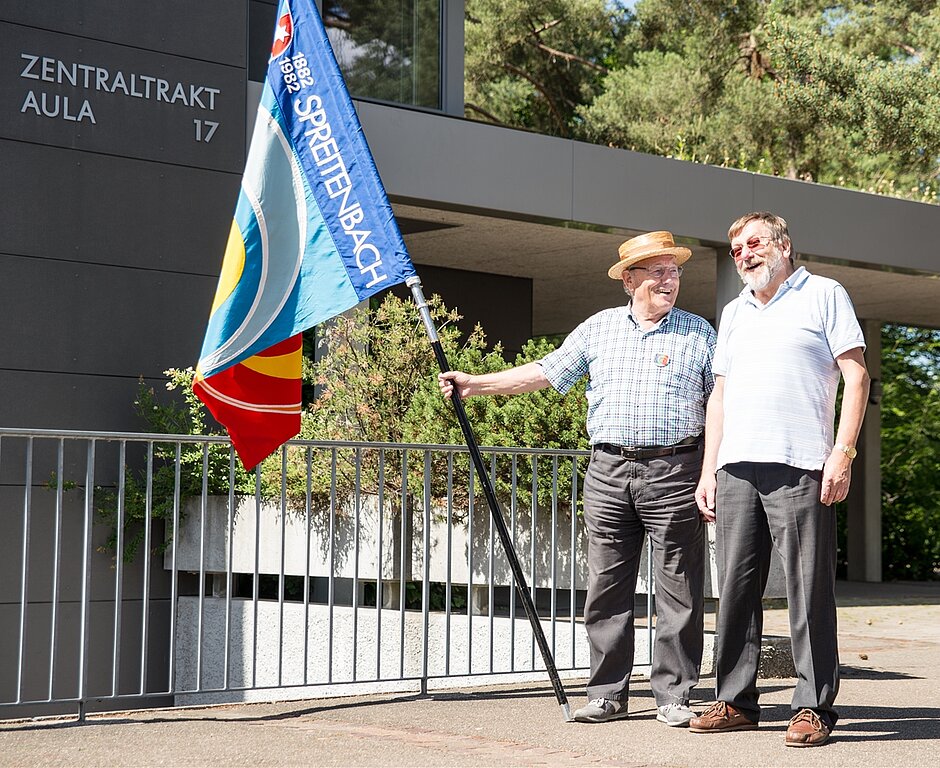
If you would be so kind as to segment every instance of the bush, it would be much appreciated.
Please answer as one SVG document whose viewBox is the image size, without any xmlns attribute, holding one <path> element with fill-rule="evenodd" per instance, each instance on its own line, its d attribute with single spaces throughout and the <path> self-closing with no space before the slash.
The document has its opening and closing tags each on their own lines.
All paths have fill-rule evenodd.
<svg viewBox="0 0 940 768">
<path fill-rule="evenodd" d="M 376 308 L 360 309 L 331 321 L 323 331 L 324 357 L 310 368 L 320 394 L 310 409 L 301 437 L 379 442 L 461 445 L 465 442 L 452 405 L 441 397 L 437 384 L 438 367 L 414 303 L 389 293 Z M 497 447 L 586 448 L 584 381 L 564 398 L 551 388 L 514 397 L 475 397 L 464 403 L 479 445 Z M 465 340 L 455 325 L 460 316 L 432 295 L 429 308 L 451 368 L 483 373 L 509 368 L 499 344 L 487 351 L 485 332 L 478 324 Z M 453 467 L 454 505 L 465 510 L 470 468 L 468 455 L 456 454 Z M 432 471 L 432 495 L 442 500 L 447 492 L 448 469 L 445 455 L 438 453 Z M 359 488 L 377 488 L 377 455 L 360 455 Z M 529 341 L 513 363 L 517 365 L 544 357 L 555 345 L 545 340 Z M 531 465 L 521 461 L 517 466 L 518 504 L 530 504 Z M 497 462 L 496 492 L 506 498 L 512 481 L 510 460 Z M 552 467 L 544 461 L 539 467 L 539 503 L 547 503 L 551 493 Z M 346 460 L 336 484 L 346 494 L 354 488 L 356 461 Z M 410 495 L 421 496 L 423 473 L 415 472 L 407 480 Z M 560 488 L 571 486 L 571 466 L 559 466 L 557 481 Z M 398 487 L 392 478 L 391 491 L 402 492 L 400 474 Z M 317 488 L 326 488 L 321 468 Z"/>
<path fill-rule="evenodd" d="M 437 384 L 438 367 L 414 303 L 388 293 L 381 302 L 343 314 L 318 328 L 324 354 L 319 361 L 304 360 L 305 391 L 316 395 L 302 413 L 300 439 L 392 443 L 465 444 L 453 407 L 441 397 Z M 231 476 L 229 445 L 190 445 L 180 450 L 180 511 L 188 498 L 201 496 L 205 457 L 208 494 L 225 496 L 233 483 L 236 494 L 260 494 L 263 499 L 280 501 L 283 487 L 289 511 L 304 511 L 309 493 L 313 510 L 328 509 L 331 500 L 350 498 L 354 492 L 377 493 L 381 478 L 389 505 L 405 497 L 410 505 L 423 495 L 424 468 L 412 460 L 406 475 L 388 451 L 337 447 L 334 473 L 333 451 L 292 444 L 267 457 L 251 475 L 237 462 Z M 465 401 L 467 413 L 480 445 L 497 447 L 586 448 L 584 381 L 564 398 L 552 389 L 511 397 L 478 397 Z M 192 390 L 193 368 L 168 370 L 166 387 L 177 399 L 161 402 L 154 389 L 141 382 L 135 407 L 151 433 L 189 435 L 223 434 Z M 428 303 L 451 367 L 477 373 L 501 370 L 509 366 L 499 344 L 487 350 L 485 334 L 479 324 L 465 340 L 455 325 L 460 316 L 433 295 Z M 147 478 L 143 470 L 127 469 L 124 494 L 124 559 L 132 559 L 143 541 Z M 467 453 L 455 453 L 449 478 L 446 453 L 436 452 L 431 474 L 433 497 L 443 502 L 450 484 L 456 494 L 451 498 L 457 520 L 467 510 L 470 463 Z M 172 524 L 176 487 L 176 445 L 155 444 L 152 516 Z M 553 479 L 561 490 L 572 486 L 572 462 L 560 462 L 556 472 L 549 461 L 537 465 L 539 505 L 549 504 Z M 107 546 L 117 548 L 117 492 L 113 489 L 96 489 L 98 519 L 115 529 Z M 516 465 L 517 504 L 531 505 L 532 464 L 521 460 Z M 511 460 L 498 460 L 494 479 L 498 495 L 507 498 L 513 478 Z M 555 348 L 549 340 L 528 341 L 515 364 L 537 360 Z M 478 482 L 475 486 L 476 503 L 486 504 Z"/>
<path fill-rule="evenodd" d="M 228 444 L 183 444 L 179 449 L 179 501 L 181 518 L 185 513 L 185 500 L 201 495 L 205 474 L 208 495 L 227 494 L 233 485 L 236 493 L 255 494 L 255 479 L 236 460 L 233 477 L 230 462 L 231 453 Z M 216 434 L 207 427 L 207 411 L 192 390 L 194 368 L 173 369 L 164 372 L 167 377 L 166 389 L 170 392 L 178 391 L 184 400 L 182 406 L 176 399 L 160 403 L 154 389 L 141 380 L 134 406 L 136 412 L 146 423 L 149 432 L 160 434 L 197 435 Z M 176 501 L 176 443 L 157 443 L 153 447 L 153 465 L 151 519 L 165 521 L 167 537 L 154 548 L 162 552 L 170 541 Z M 129 561 L 134 558 L 145 537 L 147 488 L 146 471 L 128 466 L 124 480 L 124 560 Z M 97 520 L 113 528 L 104 549 L 117 551 L 118 490 L 99 486 L 94 495 Z"/>
</svg>

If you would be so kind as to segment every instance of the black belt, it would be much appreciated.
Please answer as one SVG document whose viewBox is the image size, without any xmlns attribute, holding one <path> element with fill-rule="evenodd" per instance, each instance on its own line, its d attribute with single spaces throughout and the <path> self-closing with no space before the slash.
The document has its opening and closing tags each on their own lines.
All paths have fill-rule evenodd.
<svg viewBox="0 0 940 768">
<path fill-rule="evenodd" d="M 640 460 L 663 457 L 691 451 L 697 451 L 701 446 L 700 438 L 696 437 L 671 446 L 655 447 L 629 447 L 606 443 L 598 443 L 593 446 L 594 450 L 598 450 L 607 453 L 617 455 L 629 460 Z"/>
</svg>

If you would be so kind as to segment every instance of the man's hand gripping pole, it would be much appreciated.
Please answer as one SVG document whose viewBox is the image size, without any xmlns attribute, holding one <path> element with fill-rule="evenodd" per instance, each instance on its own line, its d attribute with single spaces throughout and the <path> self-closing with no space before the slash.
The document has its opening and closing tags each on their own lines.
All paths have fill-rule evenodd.
<svg viewBox="0 0 940 768">
<path fill-rule="evenodd" d="M 562 709 L 564 720 L 569 723 L 572 719 L 568 701 L 526 583 L 526 579 L 509 534 L 490 479 L 486 469 L 457 387 L 455 386 L 451 399 L 475 469 L 489 506 L 492 518 L 515 580 L 516 587 L 548 673 L 558 702 Z M 428 335 L 441 372 L 447 372 L 450 368 L 431 317 L 422 289 L 420 278 L 416 276 L 406 279 L 406 284 L 410 289 Z"/>
</svg>

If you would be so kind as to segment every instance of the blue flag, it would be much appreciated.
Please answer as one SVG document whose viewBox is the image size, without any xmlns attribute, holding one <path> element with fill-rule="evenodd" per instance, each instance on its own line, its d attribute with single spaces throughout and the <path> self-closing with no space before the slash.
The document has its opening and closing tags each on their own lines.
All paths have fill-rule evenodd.
<svg viewBox="0 0 940 768">
<path fill-rule="evenodd" d="M 194 390 L 229 433 L 244 465 L 249 469 L 300 430 L 301 332 L 350 308 L 374 294 L 403 281 L 415 273 L 319 15 L 312 0 L 281 0 L 268 70 L 217 289 L 197 369 Z"/>
</svg>

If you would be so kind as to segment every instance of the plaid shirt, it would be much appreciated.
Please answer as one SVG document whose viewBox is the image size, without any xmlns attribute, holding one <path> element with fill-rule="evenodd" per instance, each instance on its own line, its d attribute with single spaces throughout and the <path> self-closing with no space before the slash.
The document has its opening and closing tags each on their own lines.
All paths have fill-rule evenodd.
<svg viewBox="0 0 940 768">
<path fill-rule="evenodd" d="M 699 316 L 674 308 L 654 327 L 642 331 L 629 305 L 601 311 L 580 324 L 567 338 L 562 346 L 539 361 L 545 375 L 555 389 L 564 394 L 584 375 L 589 375 L 587 429 L 591 444 L 611 443 L 623 446 L 667 446 L 704 432 L 705 405 L 714 383 L 711 367 L 717 335 L 710 324 Z"/>
</svg>

